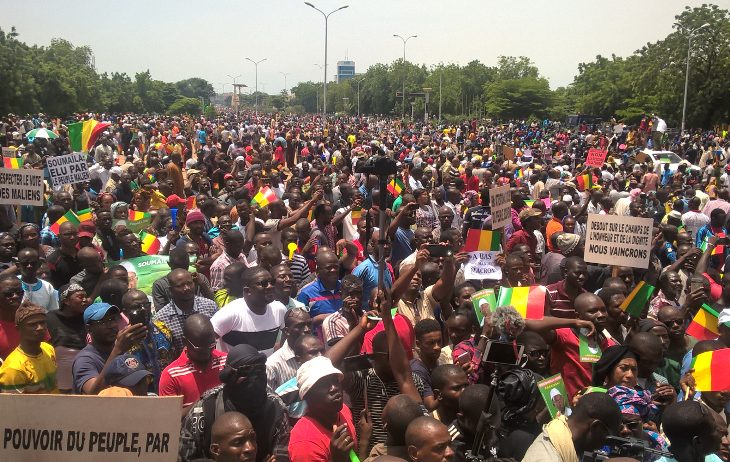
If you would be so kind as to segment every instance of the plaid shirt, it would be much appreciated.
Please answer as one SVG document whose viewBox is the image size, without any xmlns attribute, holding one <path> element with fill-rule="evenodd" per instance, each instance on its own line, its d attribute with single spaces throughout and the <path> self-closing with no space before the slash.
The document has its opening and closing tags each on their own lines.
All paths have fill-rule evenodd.
<svg viewBox="0 0 730 462">
<path fill-rule="evenodd" d="M 186 319 L 193 313 L 201 313 L 209 317 L 213 316 L 217 310 L 217 306 L 215 302 L 206 298 L 195 296 L 192 312 L 184 313 L 172 301 L 154 314 L 153 321 L 160 321 L 166 325 L 170 331 L 172 338 L 172 343 L 174 351 L 172 357 L 177 357 L 183 351 L 183 326 Z"/>
<path fill-rule="evenodd" d="M 247 267 L 249 266 L 246 257 L 241 253 L 237 259 L 232 258 L 228 253 L 224 251 L 212 264 L 210 268 L 210 283 L 213 290 L 218 290 L 223 288 L 223 276 L 225 268 L 237 260 L 242 263 Z"/>
</svg>

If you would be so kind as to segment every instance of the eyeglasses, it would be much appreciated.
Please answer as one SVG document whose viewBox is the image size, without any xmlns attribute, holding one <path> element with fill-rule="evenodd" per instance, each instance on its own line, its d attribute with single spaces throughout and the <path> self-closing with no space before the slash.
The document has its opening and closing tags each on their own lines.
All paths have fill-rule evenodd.
<svg viewBox="0 0 730 462">
<path fill-rule="evenodd" d="M 272 286 L 274 286 L 275 283 L 273 279 L 268 279 L 266 280 L 254 282 L 254 285 L 258 286 L 262 288 L 266 288 Z"/>
<path fill-rule="evenodd" d="M 152 303 L 148 301 L 149 302 L 143 302 L 135 304 L 130 307 L 132 311 L 138 310 L 142 308 L 149 310 L 151 309 Z"/>
<path fill-rule="evenodd" d="M 185 340 L 188 344 L 191 347 L 196 350 L 211 350 L 215 349 L 216 345 L 216 342 L 213 342 L 205 346 L 198 346 L 193 343 L 193 342 L 186 338 L 185 339 Z"/>
<path fill-rule="evenodd" d="M 539 350 L 534 350 L 527 352 L 528 356 L 533 359 L 541 357 L 547 357 L 549 354 L 549 349 L 537 349 Z"/>
</svg>

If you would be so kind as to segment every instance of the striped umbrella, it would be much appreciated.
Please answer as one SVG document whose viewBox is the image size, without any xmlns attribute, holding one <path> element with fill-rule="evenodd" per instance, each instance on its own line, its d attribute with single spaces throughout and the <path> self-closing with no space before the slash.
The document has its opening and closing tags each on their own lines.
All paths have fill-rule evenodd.
<svg viewBox="0 0 730 462">
<path fill-rule="evenodd" d="M 35 138 L 41 138 L 52 139 L 59 138 L 57 134 L 45 128 L 38 128 L 32 130 L 28 132 L 26 136 L 31 143 Z"/>
</svg>

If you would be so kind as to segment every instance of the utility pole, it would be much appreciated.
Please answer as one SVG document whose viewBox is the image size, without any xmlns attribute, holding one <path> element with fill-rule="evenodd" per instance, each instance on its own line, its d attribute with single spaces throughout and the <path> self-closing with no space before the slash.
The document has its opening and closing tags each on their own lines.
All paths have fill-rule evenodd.
<svg viewBox="0 0 730 462">
<path fill-rule="evenodd" d="M 258 61 L 255 61 L 247 57 L 245 59 L 251 62 L 255 65 L 255 106 L 257 109 L 258 105 L 258 74 L 257 70 L 258 68 L 258 64 L 259 64 L 267 60 L 267 58 L 264 58 Z"/>
<path fill-rule="evenodd" d="M 398 38 L 402 40 L 403 44 L 403 63 L 402 61 L 404 72 L 403 77 L 402 100 L 402 116 L 405 117 L 405 88 L 407 68 L 406 67 L 406 44 L 409 39 L 413 38 L 417 38 L 417 35 L 413 35 L 405 38 L 397 34 L 393 34 L 393 36 Z"/>
</svg>

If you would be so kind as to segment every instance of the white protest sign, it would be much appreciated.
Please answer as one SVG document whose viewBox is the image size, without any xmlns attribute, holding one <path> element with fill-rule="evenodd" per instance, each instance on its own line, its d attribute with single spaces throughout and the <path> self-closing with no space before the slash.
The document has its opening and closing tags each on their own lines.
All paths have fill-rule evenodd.
<svg viewBox="0 0 730 462">
<path fill-rule="evenodd" d="M 12 158 L 16 157 L 15 150 L 14 148 L 6 147 L 2 147 L 2 157 L 5 158 Z"/>
<path fill-rule="evenodd" d="M 584 259 L 587 262 L 641 268 L 648 268 L 652 239 L 653 221 L 649 218 L 610 215 L 588 214 Z"/>
<path fill-rule="evenodd" d="M 47 158 L 47 165 L 53 188 L 54 187 L 67 184 L 72 184 L 90 180 L 90 176 L 86 161 L 86 155 L 82 153 L 73 153 L 66 155 Z"/>
<path fill-rule="evenodd" d="M 36 169 L 12 169 L 0 168 L 0 204 L 44 206 L 44 196 L 43 171 Z"/>
<path fill-rule="evenodd" d="M 501 252 L 497 251 L 476 251 L 474 252 L 469 252 L 470 260 L 466 264 L 464 268 L 464 275 L 465 279 L 476 279 L 481 280 L 485 279 L 492 280 L 500 280 L 502 277 L 502 271 L 500 266 L 496 262 L 496 256 Z"/>
<path fill-rule="evenodd" d="M 502 228 L 511 222 L 511 195 L 509 185 L 491 188 L 489 191 L 489 200 L 492 217 L 492 229 Z"/>
<path fill-rule="evenodd" d="M 0 394 L 0 407 L 3 411 L 3 417 L 0 427 L 2 442 L 0 446 L 0 461 L 64 462 L 109 462 L 138 460 L 148 462 L 175 462 L 178 456 L 182 397 L 116 397 L 47 395 Z"/>
</svg>

